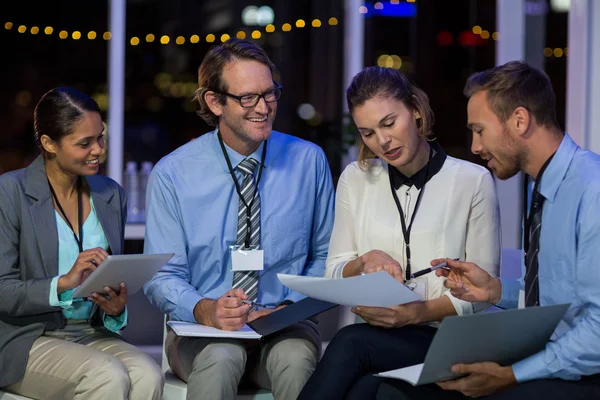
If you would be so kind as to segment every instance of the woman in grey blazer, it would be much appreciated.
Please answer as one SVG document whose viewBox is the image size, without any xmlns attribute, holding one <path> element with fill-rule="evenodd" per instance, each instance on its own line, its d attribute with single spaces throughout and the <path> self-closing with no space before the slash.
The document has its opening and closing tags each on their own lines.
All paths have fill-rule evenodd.
<svg viewBox="0 0 600 400">
<path fill-rule="evenodd" d="M 41 153 L 29 167 L 0 175 L 0 387 L 4 390 L 37 399 L 161 399 L 164 376 L 157 364 L 140 350 L 122 340 L 116 332 L 127 324 L 127 289 L 123 284 L 118 294 L 108 288 L 109 297 L 94 294 L 88 299 L 72 298 L 72 292 L 110 253 L 119 255 L 123 250 L 126 209 L 126 196 L 122 187 L 107 177 L 98 175 L 99 159 L 104 148 L 103 125 L 98 105 L 91 98 L 71 88 L 61 87 L 50 91 L 41 98 L 34 111 L 35 137 Z"/>
</svg>

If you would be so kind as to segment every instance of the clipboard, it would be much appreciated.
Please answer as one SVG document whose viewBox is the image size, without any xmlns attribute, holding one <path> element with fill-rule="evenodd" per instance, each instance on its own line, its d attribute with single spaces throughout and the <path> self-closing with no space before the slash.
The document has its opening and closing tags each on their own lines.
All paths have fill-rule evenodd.
<svg viewBox="0 0 600 400">
<path fill-rule="evenodd" d="M 498 312 L 446 317 L 442 322 L 428 350 L 424 363 L 376 374 L 381 377 L 403 380 L 415 386 L 461 377 L 451 371 L 451 366 L 457 363 L 495 362 L 501 365 L 510 365 L 543 350 L 559 322 L 569 308 L 569 304 L 560 304 L 547 306 L 508 310 Z"/>
<path fill-rule="evenodd" d="M 254 321 L 245 325 L 239 331 L 225 331 L 199 324 L 180 321 L 168 321 L 167 323 L 175 332 L 178 336 L 191 337 L 211 337 L 245 339 L 260 339 L 265 336 L 275 333 L 294 324 L 310 318 L 339 305 L 311 298 L 304 298 L 304 299 L 286 306 Z"/>
</svg>

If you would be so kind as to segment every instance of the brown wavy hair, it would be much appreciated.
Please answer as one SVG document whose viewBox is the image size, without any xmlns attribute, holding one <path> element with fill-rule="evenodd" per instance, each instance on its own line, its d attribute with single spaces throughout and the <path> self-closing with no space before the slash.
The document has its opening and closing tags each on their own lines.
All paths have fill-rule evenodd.
<svg viewBox="0 0 600 400">
<path fill-rule="evenodd" d="M 434 115 L 429 103 L 428 95 L 409 81 L 404 74 L 395 69 L 373 66 L 365 69 L 355 76 L 346 91 L 347 102 L 350 113 L 369 100 L 375 98 L 387 99 L 392 98 L 403 102 L 406 107 L 413 112 L 417 112 L 419 116 L 416 121 L 420 136 L 427 140 L 434 140 L 434 135 L 432 130 L 434 123 Z M 359 150 L 358 160 L 361 167 L 370 167 L 370 159 L 377 157 L 365 144 L 360 134 L 358 134 L 357 142 Z"/>
<path fill-rule="evenodd" d="M 224 69 L 227 64 L 236 60 L 254 60 L 267 66 L 273 75 L 275 71 L 275 66 L 266 53 L 261 47 L 252 42 L 239 39 L 229 39 L 225 43 L 213 46 L 205 56 L 198 70 L 198 88 L 193 99 L 198 101 L 200 108 L 197 113 L 207 123 L 212 126 L 218 126 L 219 119 L 209 108 L 205 99 L 205 95 L 208 91 L 221 92 L 228 92 L 229 89 L 223 80 L 222 75 Z M 217 95 L 221 104 L 225 104 L 226 100 L 225 95 Z"/>
</svg>

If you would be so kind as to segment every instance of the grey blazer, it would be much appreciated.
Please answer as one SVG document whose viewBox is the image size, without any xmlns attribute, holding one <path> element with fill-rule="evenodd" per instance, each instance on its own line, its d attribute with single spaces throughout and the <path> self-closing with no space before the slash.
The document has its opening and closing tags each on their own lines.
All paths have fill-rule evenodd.
<svg viewBox="0 0 600 400">
<path fill-rule="evenodd" d="M 53 205 L 43 159 L 40 155 L 27 168 L 0 175 L 0 388 L 22 380 L 33 342 L 47 330 L 55 330 L 64 326 L 65 321 L 60 307 L 49 306 L 50 281 L 58 275 L 58 235 Z M 111 179 L 100 175 L 85 178 L 91 190 L 97 215 L 107 238 L 112 254 L 119 254 L 123 251 L 126 216 L 126 197 L 124 189 Z"/>
</svg>

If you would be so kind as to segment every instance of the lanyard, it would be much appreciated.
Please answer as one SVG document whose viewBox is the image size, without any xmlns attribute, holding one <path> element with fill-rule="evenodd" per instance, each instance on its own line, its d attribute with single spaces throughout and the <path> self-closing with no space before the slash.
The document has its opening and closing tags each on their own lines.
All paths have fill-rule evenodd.
<svg viewBox="0 0 600 400">
<path fill-rule="evenodd" d="M 82 181 L 81 177 L 78 177 L 77 182 L 78 204 L 78 225 L 79 237 L 75 233 L 73 227 L 68 218 L 62 207 L 52 186 L 48 180 L 49 187 L 52 195 L 57 206 L 59 210 L 63 216 L 66 222 L 73 232 L 74 237 L 78 245 L 79 251 L 80 253 L 83 252 L 83 235 L 82 222 L 83 218 L 82 197 Z"/>
<path fill-rule="evenodd" d="M 429 169 L 429 164 L 433 153 L 433 149 L 431 146 L 428 160 L 425 171 L 425 179 L 422 187 L 417 197 L 413 214 L 412 215 L 408 227 L 406 225 L 405 216 L 392 181 L 392 177 L 391 173 L 388 173 L 389 177 L 391 191 L 399 212 L 401 221 L 402 231 L 404 239 L 407 258 L 407 264 L 405 269 L 406 273 L 406 281 L 410 280 L 411 270 L 411 262 L 410 239 L 410 235 L 412 227 L 420 202 L 425 186 Z M 390 165 L 389 167 L 394 168 Z"/>
<path fill-rule="evenodd" d="M 541 168 L 534 185 L 534 190 L 533 188 L 531 203 L 529 207 L 529 211 L 527 214 L 528 182 L 529 180 L 527 174 L 524 179 L 523 197 L 524 223 L 524 234 L 523 236 L 524 244 L 523 248 L 526 255 L 530 246 L 530 232 L 532 221 L 533 212 L 535 207 L 539 206 L 538 201 L 538 197 L 542 195 L 539 192 L 539 186 L 541 182 L 542 176 L 545 170 L 554 156 L 554 152 L 548 159 Z"/>
<path fill-rule="evenodd" d="M 250 204 L 247 204 L 241 192 L 239 183 L 234 173 L 234 170 L 224 145 L 221 134 L 217 130 L 217 134 L 221 148 L 225 158 L 229 171 L 240 199 L 246 208 L 246 217 L 247 221 L 245 242 L 245 248 L 249 248 L 251 232 L 250 233 L 251 226 L 250 222 L 251 218 L 251 208 L 258 193 L 258 187 L 262 174 L 265 159 L 267 150 L 267 142 L 265 139 L 264 143 L 258 175 L 256 183 L 256 190 Z"/>
</svg>

